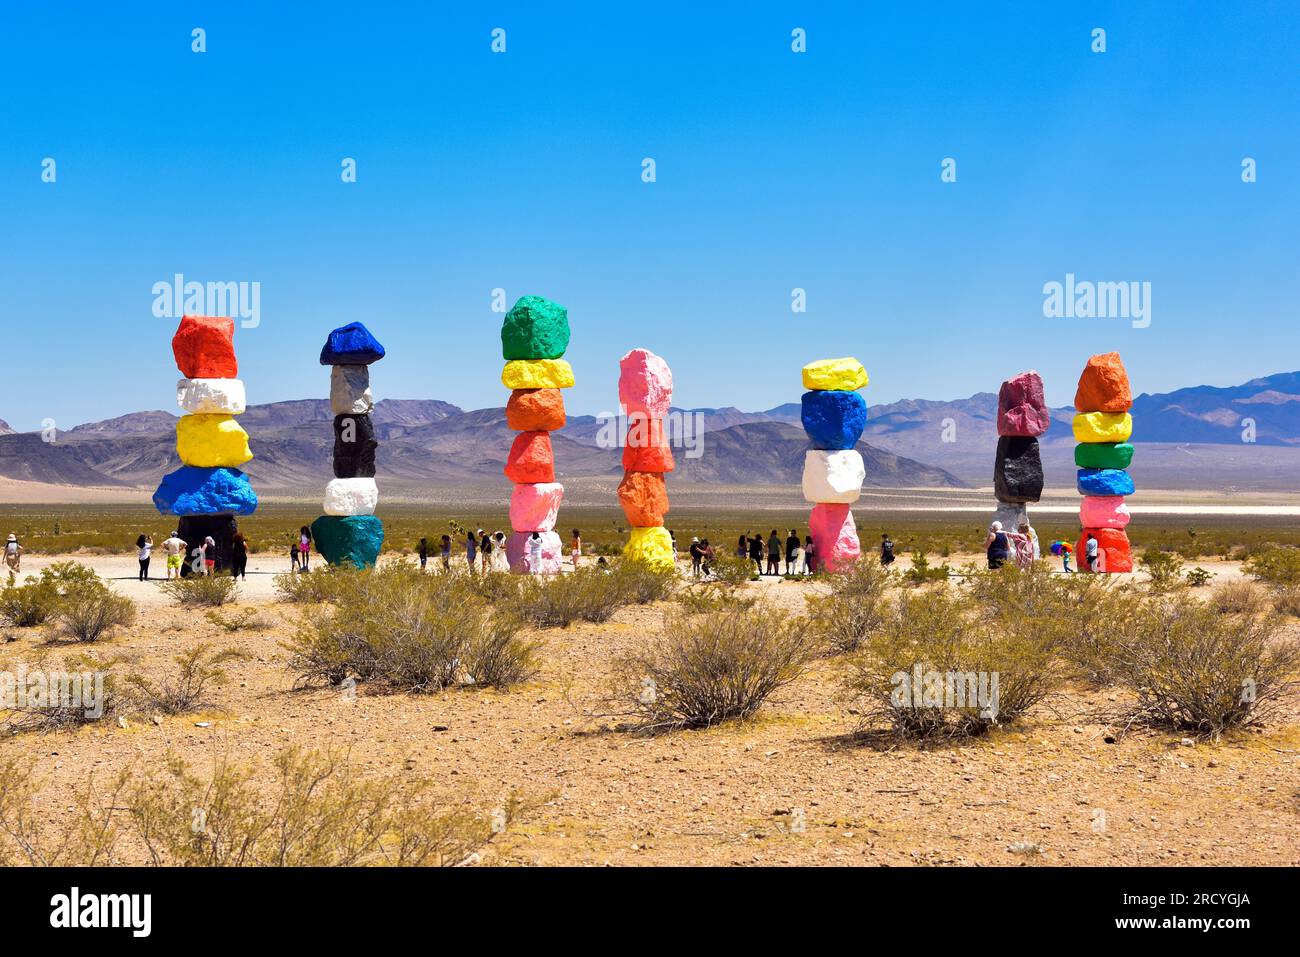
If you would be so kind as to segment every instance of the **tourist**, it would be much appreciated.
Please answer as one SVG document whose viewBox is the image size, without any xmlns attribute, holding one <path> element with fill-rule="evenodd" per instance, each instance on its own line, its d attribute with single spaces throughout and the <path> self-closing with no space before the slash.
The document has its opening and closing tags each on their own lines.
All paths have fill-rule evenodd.
<svg viewBox="0 0 1300 957">
<path fill-rule="evenodd" d="M 712 574 L 712 566 L 715 560 L 715 549 L 710 545 L 709 541 L 706 537 L 701 543 L 702 569 L 703 575 L 707 580 Z"/>
<path fill-rule="evenodd" d="M 703 549 L 699 537 L 692 537 L 689 549 L 689 555 L 691 559 L 692 567 L 692 577 L 699 579 L 701 572 L 701 568 L 703 557 Z"/>
<path fill-rule="evenodd" d="M 1008 535 L 1004 532 L 1001 521 L 995 521 L 990 524 L 985 546 L 988 569 L 993 570 L 1000 569 L 1009 556 L 1011 544 Z"/>
<path fill-rule="evenodd" d="M 506 552 L 506 538 L 503 532 L 497 530 L 492 537 L 493 545 L 491 569 L 496 572 L 509 572 L 509 564 Z"/>
<path fill-rule="evenodd" d="M 171 580 L 175 572 L 175 577 L 179 578 L 181 573 L 181 565 L 188 547 L 187 543 L 179 537 L 178 531 L 173 531 L 170 536 L 162 544 L 166 567 L 166 579 Z"/>
<path fill-rule="evenodd" d="M 880 560 L 882 566 L 888 567 L 894 563 L 895 559 L 894 548 L 894 544 L 888 533 L 882 533 Z"/>
<path fill-rule="evenodd" d="M 427 537 L 421 537 L 417 547 L 417 552 L 421 571 L 425 571 L 427 566 L 428 550 Z"/>
<path fill-rule="evenodd" d="M 800 540 L 796 529 L 790 529 L 790 533 L 786 540 L 786 550 L 785 554 L 786 564 L 786 573 L 789 575 L 797 574 L 800 545 Z"/>
<path fill-rule="evenodd" d="M 290 555 L 291 561 L 291 573 L 299 570 L 300 562 L 300 551 L 298 538 L 294 536 L 291 541 Z"/>
<path fill-rule="evenodd" d="M 578 569 L 580 556 L 582 551 L 582 541 L 579 529 L 572 529 L 571 543 L 570 547 L 572 564 L 575 571 Z"/>
<path fill-rule="evenodd" d="M 748 549 L 749 559 L 755 564 L 757 573 L 761 576 L 763 572 L 763 540 L 761 535 L 756 535 L 749 539 L 749 547 Z"/>
<path fill-rule="evenodd" d="M 451 567 L 451 561 L 452 541 L 450 535 L 444 534 L 441 536 L 440 553 L 441 562 L 444 572 L 449 572 Z"/>
<path fill-rule="evenodd" d="M 24 551 L 15 534 L 11 533 L 8 536 L 4 552 L 5 563 L 13 574 L 20 572 L 20 568 L 21 558 Z"/>
<path fill-rule="evenodd" d="M 596 567 L 601 571 L 607 573 L 611 571 L 609 567 L 608 562 L 605 556 L 599 556 L 597 560 Z"/>
<path fill-rule="evenodd" d="M 1099 549 L 1097 540 L 1093 532 L 1088 531 L 1085 544 L 1084 567 L 1087 572 L 1095 572 L 1099 570 L 1098 565 Z"/>
<path fill-rule="evenodd" d="M 542 542 L 539 531 L 534 530 L 530 534 L 528 541 L 529 569 L 532 574 L 539 574 L 540 570 L 542 553 Z"/>
<path fill-rule="evenodd" d="M 772 529 L 767 544 L 767 574 L 774 576 L 780 576 L 781 552 L 781 541 L 776 530 Z"/>
<path fill-rule="evenodd" d="M 138 551 L 139 572 L 138 581 L 147 581 L 152 549 L 154 544 L 151 537 L 146 534 L 141 534 L 137 539 L 136 543 Z"/>
<path fill-rule="evenodd" d="M 1029 545 L 1029 559 L 1030 563 L 1037 561 L 1041 558 L 1040 546 L 1036 532 L 1028 522 L 1024 521 L 1019 524 L 1018 530 L 1019 534 L 1025 537 Z"/>
<path fill-rule="evenodd" d="M 815 549 L 812 537 L 810 535 L 805 537 L 805 541 L 803 551 L 803 568 L 805 576 L 813 573 L 815 569 Z"/>
<path fill-rule="evenodd" d="M 206 536 L 200 550 L 200 555 L 203 565 L 203 574 L 209 577 L 213 575 L 215 571 L 217 554 L 217 545 L 213 536 Z"/>
<path fill-rule="evenodd" d="M 1032 542 L 1028 535 L 1020 531 L 1006 533 L 1015 559 L 1016 566 L 1023 570 L 1030 568 L 1033 563 L 1033 547 Z"/>
<path fill-rule="evenodd" d="M 246 573 L 248 557 L 248 549 L 246 539 L 242 532 L 237 531 L 232 538 L 232 561 L 231 574 L 233 578 L 242 578 L 246 580 Z"/>
<path fill-rule="evenodd" d="M 470 572 L 474 574 L 477 555 L 478 545 L 478 540 L 476 532 L 468 532 L 465 544 L 467 565 Z"/>
<path fill-rule="evenodd" d="M 1072 550 L 1068 543 L 1060 542 L 1060 552 L 1062 560 L 1063 571 L 1068 574 L 1072 574 L 1075 570 L 1070 567 L 1070 558 Z"/>
<path fill-rule="evenodd" d="M 736 553 L 736 557 L 743 559 L 747 558 L 749 542 L 746 532 L 739 537 Z"/>
<path fill-rule="evenodd" d="M 309 526 L 301 526 L 299 536 L 299 548 L 301 567 L 302 571 L 306 572 L 309 571 L 309 558 L 311 550 L 312 540 L 312 535 Z"/>
</svg>

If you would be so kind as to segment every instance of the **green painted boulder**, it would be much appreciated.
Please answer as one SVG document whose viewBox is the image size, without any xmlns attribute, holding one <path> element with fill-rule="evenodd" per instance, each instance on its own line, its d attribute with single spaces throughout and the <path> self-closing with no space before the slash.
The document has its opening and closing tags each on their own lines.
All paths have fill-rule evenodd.
<svg viewBox="0 0 1300 957">
<path fill-rule="evenodd" d="M 1081 443 L 1076 445 L 1074 457 L 1076 466 L 1080 468 L 1103 469 L 1127 469 L 1133 457 L 1135 447 L 1130 443 Z"/>
<path fill-rule="evenodd" d="M 569 343 L 570 333 L 566 308 L 542 297 L 524 296 L 519 299 L 505 317 L 501 333 L 504 360 L 558 359 L 563 356 Z"/>
<path fill-rule="evenodd" d="M 361 568 L 374 566 L 385 538 L 381 520 L 373 515 L 351 515 L 346 516 L 321 516 L 312 523 L 311 529 L 316 548 L 328 563 L 335 566 L 348 564 Z"/>
</svg>

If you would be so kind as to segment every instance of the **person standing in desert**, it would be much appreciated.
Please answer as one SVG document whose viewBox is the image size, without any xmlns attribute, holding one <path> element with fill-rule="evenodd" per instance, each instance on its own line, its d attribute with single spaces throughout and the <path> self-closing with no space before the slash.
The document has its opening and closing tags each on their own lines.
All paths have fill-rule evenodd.
<svg viewBox="0 0 1300 957">
<path fill-rule="evenodd" d="M 173 573 L 179 579 L 181 572 L 181 566 L 187 547 L 187 543 L 179 537 L 178 531 L 173 531 L 169 537 L 162 542 L 162 547 L 164 555 L 166 568 L 166 578 L 169 580 L 173 578 Z"/>
<path fill-rule="evenodd" d="M 4 558 L 6 566 L 9 568 L 12 574 L 20 573 L 21 558 L 24 551 L 15 534 L 11 533 L 8 536 L 4 551 Z"/>
</svg>

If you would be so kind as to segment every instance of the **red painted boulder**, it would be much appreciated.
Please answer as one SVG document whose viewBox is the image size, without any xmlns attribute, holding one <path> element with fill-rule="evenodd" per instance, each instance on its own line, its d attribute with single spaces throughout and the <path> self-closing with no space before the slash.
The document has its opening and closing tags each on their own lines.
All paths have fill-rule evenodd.
<svg viewBox="0 0 1300 957">
<path fill-rule="evenodd" d="M 552 447 L 549 433 L 544 431 L 521 432 L 515 439 L 508 455 L 503 474 L 516 484 L 550 483 L 554 481 L 554 464 Z"/>
<path fill-rule="evenodd" d="M 231 317 L 185 316 L 182 320 L 171 342 L 177 367 L 187 379 L 207 379 L 236 378 L 239 374 L 233 343 L 234 323 Z"/>
<path fill-rule="evenodd" d="M 1003 382 L 999 392 L 997 425 L 999 437 L 1036 437 L 1046 432 L 1050 424 L 1050 414 L 1045 401 L 1043 381 L 1036 371 L 1026 371 Z"/>
</svg>

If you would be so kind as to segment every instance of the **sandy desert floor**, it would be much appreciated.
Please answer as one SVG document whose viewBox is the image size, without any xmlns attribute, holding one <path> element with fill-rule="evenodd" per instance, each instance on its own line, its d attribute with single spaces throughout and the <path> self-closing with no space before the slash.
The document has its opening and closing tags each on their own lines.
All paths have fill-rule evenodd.
<svg viewBox="0 0 1300 957">
<path fill-rule="evenodd" d="M 1259 731 L 1192 746 L 1171 735 L 1132 732 L 1106 743 L 1115 730 L 1093 714 L 1115 706 L 1115 693 L 1078 691 L 1037 710 L 1027 722 L 980 740 L 938 747 L 873 748 L 853 735 L 860 720 L 839 693 L 836 660 L 822 660 L 750 720 L 701 731 L 640 738 L 589 721 L 582 707 L 604 691 L 615 658 L 661 626 L 664 605 L 624 608 L 609 623 L 539 631 L 545 666 L 536 678 L 507 692 L 458 690 L 431 695 L 294 691 L 283 641 L 299 625 L 301 609 L 273 600 L 272 577 L 283 563 L 254 558 L 247 584 L 234 608 L 257 607 L 269 623 L 264 629 L 227 634 L 198 613 L 173 607 L 151 583 L 131 581 L 134 560 L 109 557 L 91 562 L 115 587 L 141 602 L 138 622 L 96 651 L 122 659 L 118 667 L 149 673 L 166 665 L 175 653 L 198 642 L 237 647 L 249 657 L 233 665 L 212 713 L 91 725 L 75 732 L 12 737 L 1 748 L 31 757 L 48 777 L 40 798 L 55 820 L 72 813 L 70 793 L 91 775 L 103 781 L 121 767 L 156 767 L 170 751 L 206 768 L 216 753 L 265 761 L 288 743 L 349 750 L 353 764 L 370 774 L 424 776 L 451 799 L 465 795 L 489 809 L 511 791 L 548 798 L 487 848 L 484 863 L 525 865 L 680 864 L 874 864 L 903 865 L 1300 864 L 1300 694 L 1288 701 L 1284 719 Z M 51 649 L 37 629 L 10 629 L 0 653 L 10 663 Z M 813 584 L 775 580 L 744 586 L 789 607 L 800 607 Z M 804 833 L 791 830 L 795 808 L 807 819 Z M 26 562 L 25 572 L 38 570 L 47 560 Z M 1216 574 L 1238 574 L 1225 564 Z"/>
</svg>

